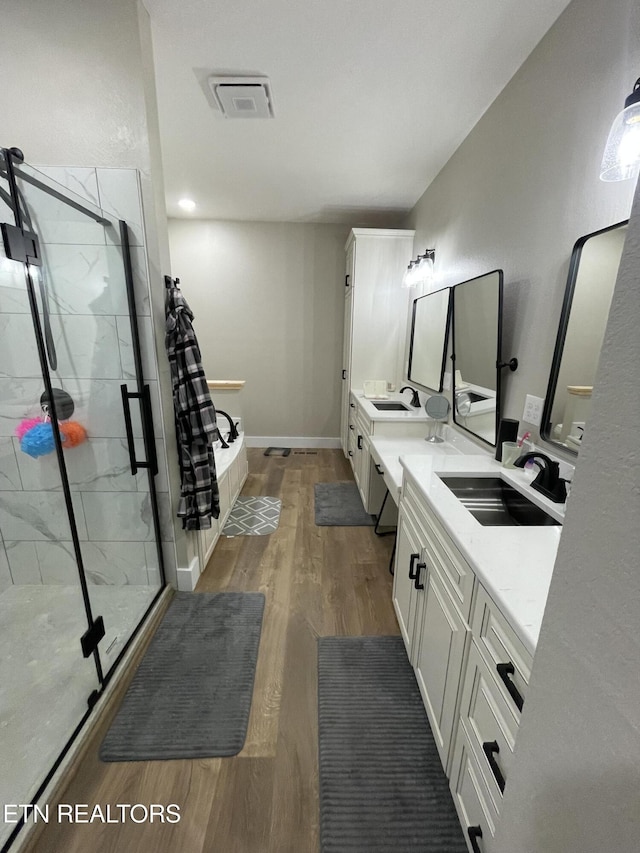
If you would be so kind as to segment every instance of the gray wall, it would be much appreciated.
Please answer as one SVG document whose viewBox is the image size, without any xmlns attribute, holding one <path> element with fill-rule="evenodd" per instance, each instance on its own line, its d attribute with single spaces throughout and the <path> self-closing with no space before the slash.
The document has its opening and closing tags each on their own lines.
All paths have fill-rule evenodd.
<svg viewBox="0 0 640 853">
<path fill-rule="evenodd" d="M 516 750 L 516 761 L 505 792 L 502 823 L 496 841 L 495 853 L 605 853 L 634 853 L 640 848 L 640 693 L 638 637 L 640 526 L 640 462 L 637 433 L 640 416 L 640 395 L 620 392 L 621 386 L 637 377 L 640 354 L 640 188 L 613 299 L 594 396 L 590 425 L 580 455 L 542 627 Z M 612 426 L 611 410 L 617 413 Z"/>
<path fill-rule="evenodd" d="M 194 314 L 204 367 L 209 379 L 246 379 L 242 399 L 247 436 L 336 438 L 339 434 L 344 298 L 345 243 L 349 230 L 343 226 L 304 224 L 169 220 L 172 265 Z"/>
<path fill-rule="evenodd" d="M 438 286 L 453 284 L 499 267 L 505 271 L 505 357 L 517 356 L 521 364 L 516 374 L 507 374 L 505 416 L 520 419 L 527 392 L 544 398 L 572 248 L 578 237 L 628 217 L 633 189 L 629 182 L 610 184 L 599 181 L 599 165 L 610 125 L 632 87 L 640 67 L 640 7 L 635 0 L 574 0 L 520 69 L 420 199 L 405 225 L 416 228 L 415 250 L 435 246 Z"/>
<path fill-rule="evenodd" d="M 27 162 L 52 165 L 149 168 L 150 159 L 142 76 L 142 62 L 136 0 L 112 0 L 108 3 L 88 0 L 3 0 L 0 45 L 4 72 L 8 77 L 1 90 L 3 146 L 22 146 Z"/>
</svg>

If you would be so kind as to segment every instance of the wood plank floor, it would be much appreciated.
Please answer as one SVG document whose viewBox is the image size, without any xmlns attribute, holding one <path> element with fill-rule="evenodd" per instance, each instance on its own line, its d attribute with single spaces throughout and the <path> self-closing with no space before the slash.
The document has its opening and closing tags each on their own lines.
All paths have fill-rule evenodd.
<svg viewBox="0 0 640 853">
<path fill-rule="evenodd" d="M 242 494 L 274 496 L 283 500 L 279 529 L 272 535 L 221 538 L 198 586 L 198 592 L 233 591 L 262 591 L 267 596 L 252 707 L 246 743 L 241 753 L 234 758 L 157 762 L 101 763 L 97 752 L 109 722 L 102 724 L 60 802 L 97 804 L 140 803 L 179 804 L 182 818 L 179 824 L 135 824 L 47 825 L 32 849 L 48 853 L 314 853 L 319 849 L 316 637 L 324 635 L 386 635 L 399 633 L 391 602 L 392 579 L 388 567 L 393 537 L 378 538 L 370 527 L 315 527 L 313 483 L 352 479 L 350 468 L 341 451 L 323 450 L 291 453 L 290 457 L 264 457 L 262 450 L 249 450 L 249 475 Z"/>
</svg>

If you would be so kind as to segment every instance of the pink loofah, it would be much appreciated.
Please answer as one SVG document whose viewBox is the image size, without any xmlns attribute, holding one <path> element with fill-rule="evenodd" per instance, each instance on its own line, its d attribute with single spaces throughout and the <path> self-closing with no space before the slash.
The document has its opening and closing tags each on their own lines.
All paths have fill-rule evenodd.
<svg viewBox="0 0 640 853">
<path fill-rule="evenodd" d="M 16 436 L 21 440 L 25 434 L 27 432 L 42 422 L 42 418 L 28 418 L 21 421 L 19 425 L 16 427 L 15 432 Z"/>
</svg>

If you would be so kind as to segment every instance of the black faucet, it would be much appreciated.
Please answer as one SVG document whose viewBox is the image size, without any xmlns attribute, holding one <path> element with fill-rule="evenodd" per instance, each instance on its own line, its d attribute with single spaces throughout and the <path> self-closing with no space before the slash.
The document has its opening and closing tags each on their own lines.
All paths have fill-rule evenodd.
<svg viewBox="0 0 640 853">
<path fill-rule="evenodd" d="M 406 390 L 410 390 L 412 393 L 412 399 L 410 405 L 414 407 L 419 408 L 421 404 L 420 405 L 420 401 L 417 389 L 410 386 L 405 386 L 400 389 L 400 394 Z"/>
<path fill-rule="evenodd" d="M 536 451 L 523 454 L 514 463 L 515 467 L 523 468 L 529 460 L 533 460 L 540 470 L 531 484 L 532 488 L 538 491 L 556 503 L 564 503 L 567 498 L 566 480 L 559 476 L 559 463 L 552 460 L 544 454 Z"/>
<path fill-rule="evenodd" d="M 227 439 L 228 443 L 233 443 L 234 440 L 239 437 L 237 426 L 233 421 L 229 414 L 222 410 L 216 408 L 216 416 L 222 415 L 226 418 L 230 426 L 230 430 Z M 228 448 L 228 445 L 218 427 L 218 434 L 223 448 Z"/>
</svg>

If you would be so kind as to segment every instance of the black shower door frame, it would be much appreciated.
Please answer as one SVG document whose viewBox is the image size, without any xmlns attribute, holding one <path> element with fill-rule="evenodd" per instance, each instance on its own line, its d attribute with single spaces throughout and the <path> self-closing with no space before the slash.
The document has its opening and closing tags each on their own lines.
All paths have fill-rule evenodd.
<svg viewBox="0 0 640 853">
<path fill-rule="evenodd" d="M 89 695 L 85 713 L 32 798 L 32 804 L 37 803 L 89 717 L 94 706 L 103 693 L 113 674 L 163 592 L 166 582 L 161 542 L 161 532 L 157 495 L 154 478 L 158 471 L 155 438 L 150 400 L 150 387 L 144 380 L 128 226 L 125 220 L 118 220 L 118 224 L 124 269 L 134 358 L 136 391 L 129 391 L 125 383 L 122 387 L 122 398 L 132 475 L 140 468 L 147 469 L 150 500 L 160 576 L 160 587 L 107 672 L 103 671 L 98 644 L 105 633 L 103 617 L 94 614 L 90 597 L 70 486 L 59 429 L 59 421 L 47 355 L 46 343 L 38 306 L 35 283 L 31 269 L 42 265 L 38 234 L 27 229 L 23 210 L 27 207 L 18 186 L 19 178 L 103 225 L 110 225 L 114 223 L 20 169 L 23 159 L 19 149 L 0 149 L 0 176 L 7 179 L 15 223 L 1 223 L 2 235 L 7 258 L 22 263 L 42 377 L 49 403 L 49 413 L 63 493 L 88 627 L 80 641 L 85 659 L 93 655 L 99 687 Z M 136 459 L 129 405 L 131 399 L 139 400 L 145 460 Z M 7 852 L 24 824 L 21 819 L 0 852 Z"/>
</svg>

